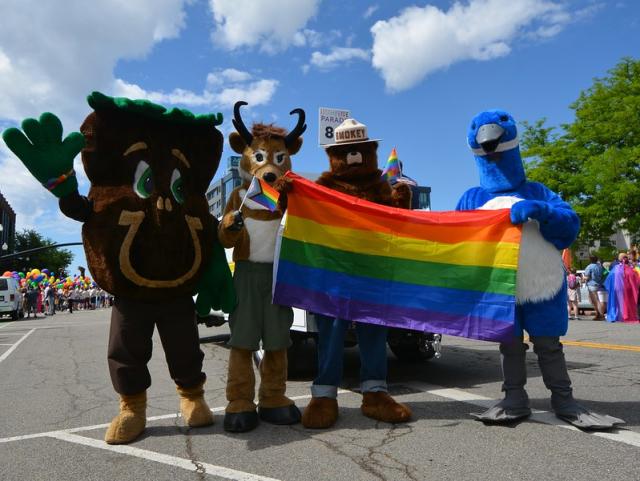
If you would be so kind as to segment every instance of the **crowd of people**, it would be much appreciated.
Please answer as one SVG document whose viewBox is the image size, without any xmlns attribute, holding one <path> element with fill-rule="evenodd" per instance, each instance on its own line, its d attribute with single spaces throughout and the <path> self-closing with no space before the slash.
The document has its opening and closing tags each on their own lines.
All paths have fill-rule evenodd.
<svg viewBox="0 0 640 481">
<path fill-rule="evenodd" d="M 626 252 L 619 253 L 617 258 L 610 262 L 604 262 L 596 256 L 591 256 L 589 264 L 582 273 L 572 268 L 567 276 L 567 294 L 569 319 L 578 319 L 580 303 L 584 300 L 580 289 L 584 286 L 594 311 L 593 319 L 615 322 L 639 323 L 638 312 L 640 305 L 640 260 L 636 249 L 632 248 Z"/>
<path fill-rule="evenodd" d="M 74 310 L 93 310 L 103 308 L 111 307 L 113 303 L 113 297 L 97 286 L 88 288 L 77 287 L 68 289 L 58 288 L 52 286 L 40 287 L 26 286 L 21 288 L 22 296 L 23 310 L 27 319 L 32 315 L 37 318 L 39 313 L 48 316 L 54 315 L 58 312 L 67 311 L 72 314 Z"/>
</svg>

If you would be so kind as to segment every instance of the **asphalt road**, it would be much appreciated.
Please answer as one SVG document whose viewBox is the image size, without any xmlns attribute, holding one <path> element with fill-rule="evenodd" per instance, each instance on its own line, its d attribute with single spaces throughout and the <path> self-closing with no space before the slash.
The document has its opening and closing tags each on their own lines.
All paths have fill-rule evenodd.
<svg viewBox="0 0 640 481">
<path fill-rule="evenodd" d="M 496 344 L 444 337 L 442 358 L 419 364 L 401 364 L 389 353 L 391 392 L 412 407 L 415 419 L 406 425 L 391 426 L 362 417 L 359 410 L 361 396 L 357 392 L 358 348 L 347 349 L 344 391 L 340 395 L 340 419 L 334 428 L 324 431 L 306 430 L 301 426 L 279 427 L 263 424 L 251 433 L 232 435 L 222 430 L 227 350 L 222 344 L 204 343 L 207 401 L 218 414 L 214 427 L 187 430 L 176 414 L 179 400 L 168 374 L 158 338 L 150 368 L 154 382 L 149 391 L 148 427 L 144 437 L 129 446 L 111 447 L 102 441 L 106 425 L 117 411 L 118 403 L 109 381 L 106 358 L 109 310 L 57 314 L 53 317 L 0 323 L 0 481 L 111 480 L 188 480 L 221 479 L 254 480 L 512 480 L 640 480 L 640 325 L 622 325 L 584 320 L 571 322 L 565 350 L 577 398 L 592 409 L 626 419 L 626 429 L 605 435 L 593 435 L 571 429 L 548 413 L 548 393 L 544 387 L 532 352 L 528 352 L 529 392 L 533 407 L 540 411 L 532 419 L 512 427 L 490 427 L 473 420 L 468 413 L 478 412 L 500 395 L 499 357 Z M 288 392 L 302 409 L 309 400 L 309 378 L 290 381 Z M 223 332 L 225 328 L 201 328 L 201 337 Z M 293 362 L 308 363 L 304 356 Z"/>
</svg>

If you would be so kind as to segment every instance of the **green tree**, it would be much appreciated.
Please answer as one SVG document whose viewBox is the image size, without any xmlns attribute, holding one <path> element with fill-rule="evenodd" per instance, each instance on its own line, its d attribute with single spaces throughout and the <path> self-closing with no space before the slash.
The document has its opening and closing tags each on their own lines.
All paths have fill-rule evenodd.
<svg viewBox="0 0 640 481">
<path fill-rule="evenodd" d="M 26 254 L 23 256 L 9 260 L 9 270 L 21 271 L 25 269 L 35 268 L 40 269 L 46 268 L 57 275 L 62 269 L 64 272 L 71 263 L 73 259 L 73 253 L 67 249 L 53 248 L 34 253 Z M 20 252 L 49 245 L 56 244 L 53 240 L 44 237 L 36 231 L 32 229 L 25 229 L 15 234 L 15 252 Z"/>
<path fill-rule="evenodd" d="M 596 79 L 590 88 L 582 92 L 577 100 L 570 106 L 575 112 L 575 120 L 558 128 L 545 126 L 545 119 L 530 123 L 524 122 L 524 130 L 521 141 L 523 156 L 529 160 L 526 165 L 528 179 L 541 182 L 562 195 L 574 208 L 581 218 L 582 226 L 579 241 L 589 243 L 594 240 L 607 238 L 619 228 L 629 231 L 635 239 L 640 235 L 640 61 L 624 57 L 604 78 Z"/>
</svg>

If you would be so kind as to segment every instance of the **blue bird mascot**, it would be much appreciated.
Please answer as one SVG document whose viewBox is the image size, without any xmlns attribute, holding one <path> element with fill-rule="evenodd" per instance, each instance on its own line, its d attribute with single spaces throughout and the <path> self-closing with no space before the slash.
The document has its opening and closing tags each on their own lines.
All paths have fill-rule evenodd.
<svg viewBox="0 0 640 481">
<path fill-rule="evenodd" d="M 560 196 L 540 183 L 527 181 L 520 153 L 516 124 L 511 115 L 498 109 L 480 113 L 472 120 L 468 133 L 468 143 L 474 155 L 480 174 L 480 186 L 469 189 L 458 202 L 456 210 L 491 209 L 510 208 L 511 222 L 524 225 L 520 252 L 516 290 L 516 328 L 513 342 L 500 344 L 503 378 L 502 390 L 505 394 L 502 400 L 476 418 L 486 423 L 506 424 L 528 417 L 531 413 L 528 396 L 525 390 L 526 378 L 525 356 L 528 345 L 523 343 L 523 330 L 527 331 L 536 354 L 545 385 L 551 392 L 551 406 L 557 417 L 585 430 L 600 430 L 609 429 L 625 422 L 616 418 L 591 412 L 576 402 L 573 395 L 562 346 L 558 337 L 566 334 L 568 325 L 566 278 L 559 250 L 569 247 L 576 238 L 580 227 L 580 220 L 569 204 L 563 201 Z"/>
</svg>

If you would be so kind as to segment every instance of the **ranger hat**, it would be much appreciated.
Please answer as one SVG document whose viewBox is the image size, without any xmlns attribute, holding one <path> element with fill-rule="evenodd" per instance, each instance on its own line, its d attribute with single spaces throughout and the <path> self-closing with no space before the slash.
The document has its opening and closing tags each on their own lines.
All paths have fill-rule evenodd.
<svg viewBox="0 0 640 481">
<path fill-rule="evenodd" d="M 346 118 L 334 131 L 334 143 L 322 145 L 325 148 L 336 146 L 378 141 L 382 139 L 368 139 L 367 126 L 352 118 Z"/>
</svg>

